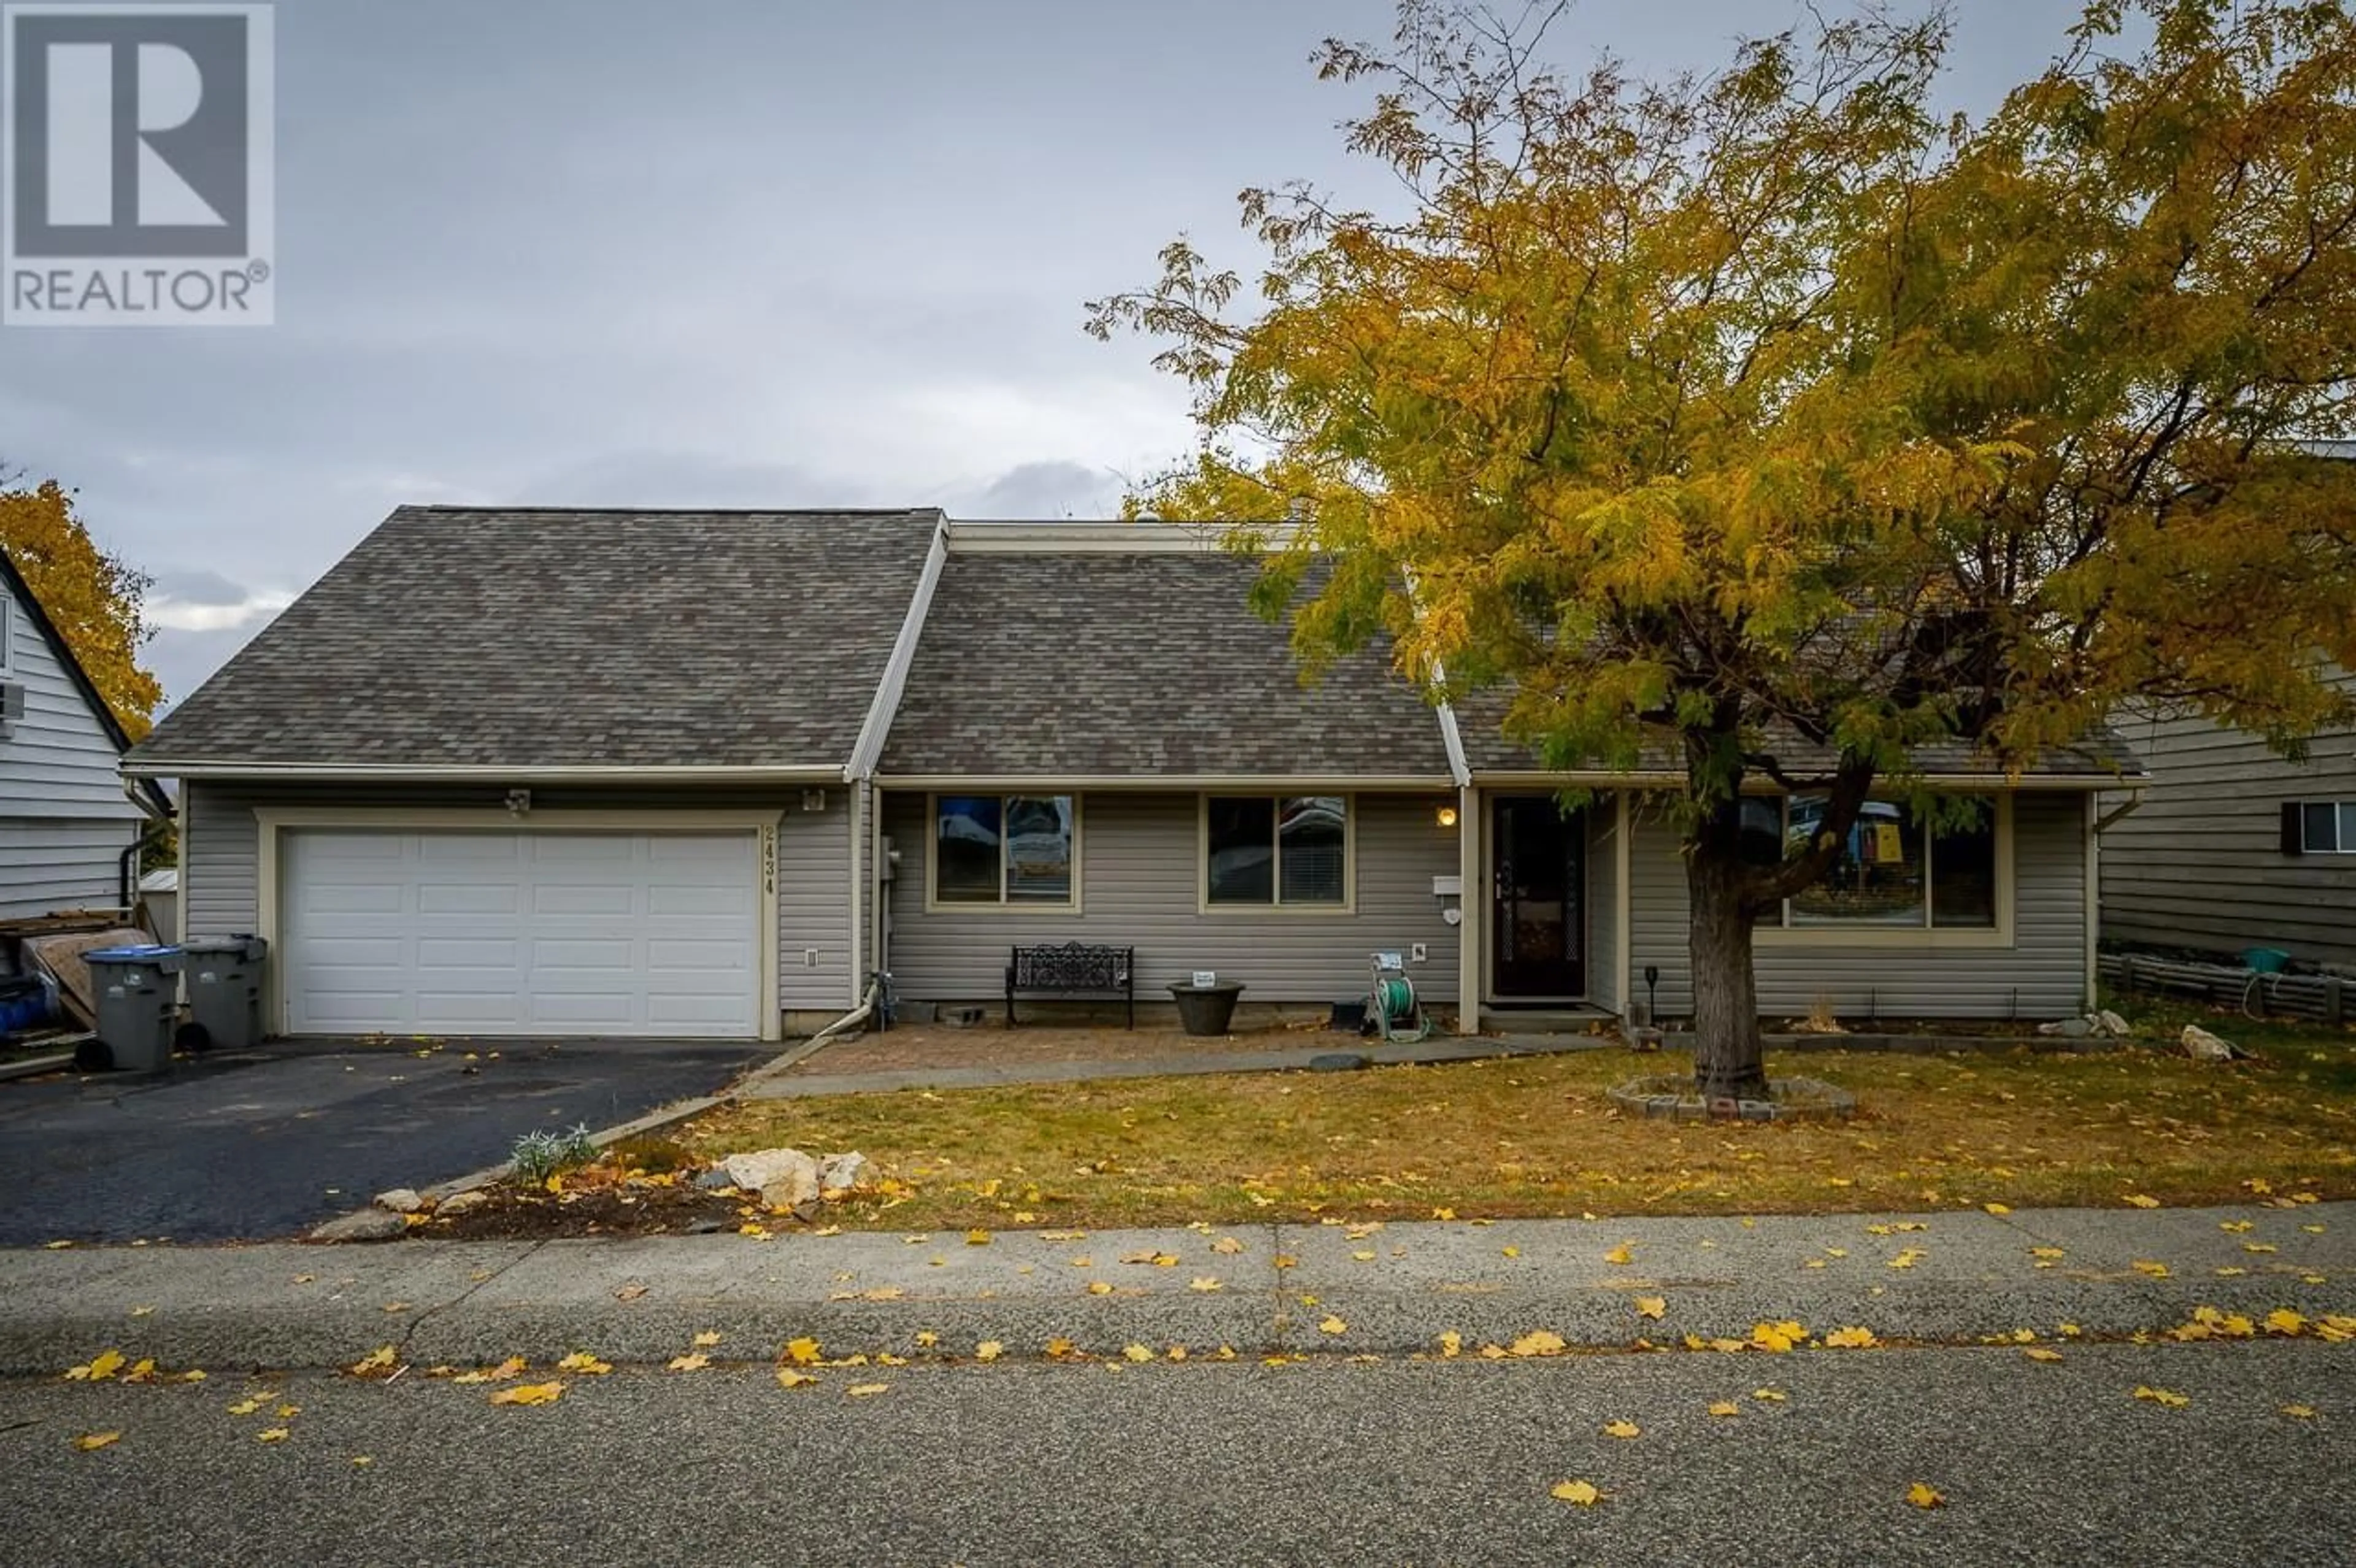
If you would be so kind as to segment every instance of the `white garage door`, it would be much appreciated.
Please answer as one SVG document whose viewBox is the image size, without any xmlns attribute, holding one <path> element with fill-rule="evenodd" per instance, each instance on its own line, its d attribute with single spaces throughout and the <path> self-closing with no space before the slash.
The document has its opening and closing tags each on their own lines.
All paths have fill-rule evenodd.
<svg viewBox="0 0 2356 1568">
<path fill-rule="evenodd" d="M 292 1033 L 581 1034 L 744 1037 L 758 1035 L 757 843 L 753 833 L 408 832 L 290 830 L 282 843 L 281 987 Z"/>
</svg>

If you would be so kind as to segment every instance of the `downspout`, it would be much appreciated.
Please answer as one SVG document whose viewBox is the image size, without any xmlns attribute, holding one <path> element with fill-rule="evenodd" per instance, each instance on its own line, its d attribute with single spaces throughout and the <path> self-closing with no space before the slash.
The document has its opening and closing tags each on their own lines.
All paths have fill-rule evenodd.
<svg viewBox="0 0 2356 1568">
<path fill-rule="evenodd" d="M 136 899 L 137 865 L 140 849 L 140 837 L 135 837 L 118 858 L 118 887 L 121 906 L 128 918 L 135 910 Z"/>
</svg>

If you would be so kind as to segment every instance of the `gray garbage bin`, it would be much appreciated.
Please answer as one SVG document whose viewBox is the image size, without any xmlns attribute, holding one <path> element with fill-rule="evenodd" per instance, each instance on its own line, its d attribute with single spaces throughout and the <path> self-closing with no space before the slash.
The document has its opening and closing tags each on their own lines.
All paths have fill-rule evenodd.
<svg viewBox="0 0 2356 1568">
<path fill-rule="evenodd" d="M 262 1035 L 262 966 L 267 955 L 267 941 L 252 934 L 193 939 L 181 944 L 192 1017 L 176 1031 L 175 1044 L 187 1051 L 245 1049 L 258 1042 Z"/>
<path fill-rule="evenodd" d="M 181 966 L 180 949 L 166 944 L 96 949 L 84 954 L 96 1001 L 98 1050 L 93 1066 L 128 1072 L 157 1072 L 169 1066 L 177 999 L 176 977 Z"/>
</svg>

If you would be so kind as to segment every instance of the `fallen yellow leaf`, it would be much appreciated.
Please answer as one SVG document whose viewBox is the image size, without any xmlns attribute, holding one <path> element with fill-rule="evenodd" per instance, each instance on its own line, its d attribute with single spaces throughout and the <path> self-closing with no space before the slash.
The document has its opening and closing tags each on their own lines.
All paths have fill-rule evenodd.
<svg viewBox="0 0 2356 1568">
<path fill-rule="evenodd" d="M 1837 1328 L 1823 1337 L 1823 1344 L 1832 1348 L 1870 1348 L 1879 1343 L 1873 1332 L 1869 1328 L 1860 1326 Z"/>
<path fill-rule="evenodd" d="M 1714 1417 L 1733 1417 L 1739 1414 L 1740 1407 L 1737 1403 L 1730 1401 L 1713 1402 L 1708 1408 L 1708 1413 Z"/>
<path fill-rule="evenodd" d="M 242 1401 L 227 1406 L 228 1413 L 238 1415 L 248 1415 L 255 1413 L 260 1408 L 261 1399 L 250 1397 Z"/>
<path fill-rule="evenodd" d="M 282 1426 L 264 1429 L 257 1434 L 257 1440 L 263 1443 L 274 1443 L 285 1441 L 290 1435 L 289 1429 Z"/>
<path fill-rule="evenodd" d="M 2163 1263 L 2148 1260 L 2136 1260 L 2132 1263 L 2131 1267 L 2136 1272 L 2150 1277 L 2160 1278 L 2169 1277 L 2170 1272 L 2168 1265 Z"/>
<path fill-rule="evenodd" d="M 790 1367 L 779 1367 L 776 1373 L 776 1380 L 781 1386 L 788 1389 L 813 1384 L 819 1381 L 815 1375 L 798 1371 Z"/>
<path fill-rule="evenodd" d="M 1110 1294 L 1113 1288 L 1109 1283 L 1100 1280 L 1089 1282 L 1086 1289 L 1089 1295 L 1101 1296 Z"/>
<path fill-rule="evenodd" d="M 2158 1200 L 2140 1193 L 2126 1195 L 2124 1200 L 2129 1205 L 2141 1209 L 2156 1209 L 2161 1206 Z"/>
<path fill-rule="evenodd" d="M 994 1340 L 987 1340 L 979 1343 L 976 1348 L 975 1354 L 977 1360 L 985 1362 L 995 1361 L 1002 1353 L 1003 1348 L 1001 1342 Z"/>
<path fill-rule="evenodd" d="M 118 1442 L 122 1435 L 119 1430 L 87 1433 L 71 1439 L 71 1446 L 81 1451 L 92 1451 L 109 1446 Z"/>
<path fill-rule="evenodd" d="M 819 1343 L 813 1338 L 802 1337 L 789 1340 L 785 1347 L 785 1356 L 796 1364 L 805 1365 L 815 1364 L 820 1358 Z"/>
<path fill-rule="evenodd" d="M 348 1369 L 353 1375 L 366 1376 L 392 1368 L 396 1360 L 396 1353 L 393 1347 L 386 1345 L 370 1353 Z"/>
<path fill-rule="evenodd" d="M 1501 1250 L 1502 1255 L 1507 1258 L 1517 1258 L 1521 1255 L 1520 1249 L 1515 1245 L 1505 1245 Z"/>
<path fill-rule="evenodd" d="M 1219 1291 L 1224 1287 L 1220 1280 L 1213 1276 L 1205 1275 L 1193 1278 L 1190 1283 L 1190 1289 L 1198 1292 L 1208 1293 Z"/>
<path fill-rule="evenodd" d="M 1543 1357 L 1559 1354 L 1566 1349 L 1566 1343 L 1558 1334 L 1547 1329 L 1538 1329 L 1528 1332 L 1514 1341 L 1509 1352 L 1515 1357 Z"/>
<path fill-rule="evenodd" d="M 667 1370 L 675 1372 L 688 1372 L 702 1370 L 710 1366 L 710 1358 L 699 1352 L 695 1352 L 674 1357 L 667 1364 Z"/>
<path fill-rule="evenodd" d="M 1215 1253 L 1230 1255 L 1238 1253 L 1244 1250 L 1244 1244 L 1235 1237 L 1224 1236 L 1212 1243 L 1212 1250 Z"/>
<path fill-rule="evenodd" d="M 1906 1495 L 1906 1501 L 1918 1509 L 1929 1509 L 1944 1506 L 1945 1499 L 1943 1494 L 1924 1483 L 1918 1481 L 1911 1485 Z"/>
<path fill-rule="evenodd" d="M 591 1375 L 605 1375 L 612 1372 L 612 1366 L 586 1351 L 575 1351 L 561 1359 L 556 1364 L 559 1370 Z"/>
<path fill-rule="evenodd" d="M 1753 1399 L 1772 1403 L 1787 1403 L 1788 1395 L 1783 1391 L 1772 1387 L 1761 1387 L 1753 1391 Z"/>
<path fill-rule="evenodd" d="M 1615 1265 L 1626 1265 L 1632 1262 L 1632 1243 L 1623 1243 L 1603 1253 L 1605 1263 Z"/>
<path fill-rule="evenodd" d="M 2169 1407 L 2179 1407 L 2189 1403 L 2189 1397 L 2180 1393 L 2162 1389 L 2139 1384 L 2135 1390 L 2133 1397 L 2138 1400 L 2153 1403 Z"/>
<path fill-rule="evenodd" d="M 693 1348 L 701 1349 L 715 1346 L 721 1342 L 722 1337 L 718 1331 L 706 1330 L 696 1333 L 691 1341 Z"/>
<path fill-rule="evenodd" d="M 1555 1499 L 1582 1507 L 1590 1507 L 1597 1503 L 1604 1496 L 1593 1485 L 1582 1479 L 1558 1482 L 1550 1490 L 1550 1495 Z"/>
<path fill-rule="evenodd" d="M 2308 1419 L 2313 1417 L 2318 1413 L 2314 1407 L 2302 1403 L 2291 1403 L 2281 1406 L 2281 1413 L 2298 1419 Z"/>
<path fill-rule="evenodd" d="M 1641 1428 L 1634 1423 L 1622 1419 L 1607 1424 L 1601 1429 L 1604 1435 L 1620 1439 L 1633 1439 L 1640 1435 Z"/>
<path fill-rule="evenodd" d="M 125 1363 L 126 1359 L 119 1350 L 109 1349 L 94 1357 L 91 1362 L 70 1368 L 64 1376 L 70 1381 L 104 1381 L 112 1377 Z"/>
<path fill-rule="evenodd" d="M 2008 1206 L 2000 1202 L 1988 1202 L 1983 1205 L 1986 1212 L 1997 1216 L 2008 1215 L 2013 1211 Z"/>
<path fill-rule="evenodd" d="M 976 1228 L 969 1231 L 965 1237 L 966 1245 L 974 1246 L 986 1246 L 991 1244 L 992 1239 L 991 1233 L 987 1229 Z"/>
<path fill-rule="evenodd" d="M 2058 1362 L 2063 1360 L 2062 1352 L 2047 1347 L 2033 1347 L 2024 1349 L 2023 1354 L 2029 1360 L 2041 1362 Z"/>
<path fill-rule="evenodd" d="M 510 1357 L 493 1368 L 482 1369 L 456 1375 L 452 1381 L 456 1383 L 470 1384 L 506 1381 L 519 1375 L 528 1368 L 528 1361 L 522 1357 Z"/>
<path fill-rule="evenodd" d="M 1133 1363 L 1143 1363 L 1154 1359 L 1154 1353 L 1142 1344 L 1132 1343 L 1124 1347 L 1123 1353 L 1125 1359 Z"/>
<path fill-rule="evenodd" d="M 1447 1330 L 1439 1335 L 1439 1342 L 1443 1358 L 1453 1359 L 1461 1355 L 1462 1343 L 1461 1333 L 1454 1330 Z"/>
<path fill-rule="evenodd" d="M 488 1398 L 493 1405 L 535 1406 L 553 1403 L 562 1397 L 564 1384 L 552 1381 L 540 1383 L 521 1384 L 494 1392 Z"/>
<path fill-rule="evenodd" d="M 889 1383 L 874 1382 L 852 1385 L 846 1391 L 849 1397 L 866 1397 L 880 1394 L 888 1391 Z"/>
<path fill-rule="evenodd" d="M 1634 1308 L 1638 1315 L 1649 1319 L 1659 1319 L 1664 1316 L 1665 1308 L 1665 1297 L 1654 1296 L 1639 1296 L 1634 1299 Z"/>
<path fill-rule="evenodd" d="M 1329 1316 L 1320 1321 L 1319 1328 L 1321 1332 L 1330 1336 L 1342 1334 L 1347 1331 L 1347 1323 L 1336 1316 Z"/>
</svg>

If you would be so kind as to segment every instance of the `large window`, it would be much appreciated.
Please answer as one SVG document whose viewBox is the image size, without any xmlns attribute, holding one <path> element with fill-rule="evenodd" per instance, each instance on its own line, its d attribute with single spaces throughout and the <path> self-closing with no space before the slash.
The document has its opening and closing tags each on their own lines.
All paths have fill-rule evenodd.
<svg viewBox="0 0 2356 1568">
<path fill-rule="evenodd" d="M 2283 848 L 2286 854 L 2356 854 L 2356 802 L 2294 802 L 2284 805 Z"/>
<path fill-rule="evenodd" d="M 1762 918 L 1762 924 L 1796 930 L 1887 931 L 1932 930 L 1995 932 L 2001 924 L 1999 882 L 1999 805 L 1994 796 L 1968 796 L 1946 801 L 1942 827 L 1929 831 L 1902 803 L 1870 799 L 1861 807 L 1822 878 Z M 1829 803 L 1822 795 L 1799 795 L 1782 800 L 1757 796 L 1744 803 L 1744 845 L 1755 859 L 1767 860 L 1803 853 L 1817 837 Z"/>
<path fill-rule="evenodd" d="M 1078 902 L 1076 867 L 1076 809 L 1074 796 L 941 795 L 935 798 L 933 895 L 935 903 L 1072 908 Z"/>
<path fill-rule="evenodd" d="M 1204 813 L 1205 898 L 1214 907 L 1345 908 L 1349 902 L 1348 850 L 1348 802 L 1345 796 L 1212 796 L 1205 799 Z"/>
</svg>

